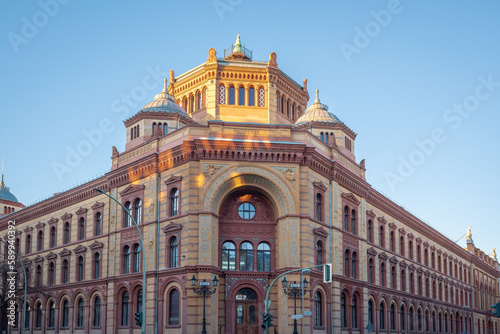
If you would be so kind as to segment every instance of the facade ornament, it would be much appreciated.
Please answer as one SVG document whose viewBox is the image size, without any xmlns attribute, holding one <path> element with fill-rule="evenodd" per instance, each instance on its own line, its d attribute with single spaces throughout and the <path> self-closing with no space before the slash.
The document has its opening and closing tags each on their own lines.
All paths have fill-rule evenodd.
<svg viewBox="0 0 500 334">
<path fill-rule="evenodd" d="M 271 67 L 278 67 L 277 60 L 277 56 L 275 52 L 272 52 L 269 56 L 268 66 Z"/>
<path fill-rule="evenodd" d="M 205 167 L 204 175 L 207 180 L 211 178 L 217 171 L 223 168 L 223 166 L 219 166 L 210 164 Z"/>
<path fill-rule="evenodd" d="M 216 51 L 214 48 L 210 48 L 208 53 L 209 55 L 207 59 L 207 63 L 213 62 L 217 62 Z"/>
<path fill-rule="evenodd" d="M 118 156 L 119 154 L 119 153 L 116 147 L 114 146 L 112 146 L 112 158 L 114 158 Z"/>
<path fill-rule="evenodd" d="M 292 169 L 289 168 L 285 170 L 280 170 L 284 175 L 287 180 L 291 182 L 295 181 L 295 177 L 294 172 Z"/>
<path fill-rule="evenodd" d="M 466 234 L 466 239 L 467 243 L 474 243 L 472 238 L 471 227 L 469 227 Z"/>
<path fill-rule="evenodd" d="M 497 262 L 498 262 L 496 251 L 496 248 L 493 248 L 491 255 L 492 259 Z"/>
</svg>

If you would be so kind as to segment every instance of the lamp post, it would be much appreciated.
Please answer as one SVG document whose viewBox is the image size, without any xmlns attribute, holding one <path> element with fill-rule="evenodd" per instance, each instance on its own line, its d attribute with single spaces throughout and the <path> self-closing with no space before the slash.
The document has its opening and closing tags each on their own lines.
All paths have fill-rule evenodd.
<svg viewBox="0 0 500 334">
<path fill-rule="evenodd" d="M 206 334 L 207 333 L 206 328 L 206 318 L 205 314 L 206 308 L 205 300 L 207 295 L 212 295 L 216 293 L 217 286 L 218 284 L 218 280 L 216 276 L 214 274 L 214 276 L 211 282 L 212 282 L 212 288 L 209 281 L 208 283 L 204 278 L 204 280 L 199 282 L 199 284 L 200 288 L 196 288 L 196 284 L 198 280 L 196 279 L 194 275 L 193 276 L 191 280 L 191 286 L 193 287 L 193 291 L 199 295 L 203 295 L 203 321 L 202 334 Z"/>
<path fill-rule="evenodd" d="M 126 213 L 132 220 L 137 230 L 139 237 L 142 253 L 143 273 L 143 299 L 142 306 L 141 329 L 141 334 L 146 334 L 145 328 L 146 306 L 146 295 L 147 297 L 146 288 L 146 261 L 144 244 L 142 235 L 137 223 L 135 219 L 128 209 L 123 206 L 119 201 L 99 188 L 94 188 L 93 190 L 105 195 L 114 201 L 122 207 Z"/>
<path fill-rule="evenodd" d="M 290 288 L 287 287 L 288 283 L 285 276 L 282 281 L 282 285 L 283 291 L 286 295 L 295 297 L 294 298 L 294 315 L 296 315 L 296 302 L 297 296 L 303 296 L 305 292 L 303 290 L 307 290 L 308 284 L 309 282 L 305 278 L 302 283 L 303 285 L 303 289 L 301 289 L 301 285 L 300 283 L 296 283 L 296 280 L 295 282 L 290 284 Z M 293 334 L 298 334 L 297 325 L 297 320 L 298 319 L 294 318 L 294 329 Z"/>
</svg>

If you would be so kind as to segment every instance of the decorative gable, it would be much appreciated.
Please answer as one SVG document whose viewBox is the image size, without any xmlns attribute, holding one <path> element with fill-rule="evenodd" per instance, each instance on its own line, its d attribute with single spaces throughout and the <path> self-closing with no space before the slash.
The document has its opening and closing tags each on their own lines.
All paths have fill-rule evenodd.
<svg viewBox="0 0 500 334">
<path fill-rule="evenodd" d="M 375 213 L 371 210 L 367 210 L 366 213 L 366 215 L 371 217 L 374 218 L 376 217 Z"/>
<path fill-rule="evenodd" d="M 61 217 L 62 220 L 67 220 L 71 219 L 72 215 L 73 214 L 67 213 L 66 213 L 62 216 Z"/>
<path fill-rule="evenodd" d="M 40 229 L 44 227 L 45 225 L 45 223 L 39 222 L 35 225 L 35 228 Z"/>
<path fill-rule="evenodd" d="M 52 252 L 50 252 L 46 257 L 47 260 L 51 260 L 57 258 L 57 254 L 56 254 Z"/>
<path fill-rule="evenodd" d="M 342 193 L 342 198 L 355 204 L 356 206 L 360 204 L 360 201 L 351 193 Z"/>
<path fill-rule="evenodd" d="M 321 227 L 313 229 L 313 233 L 316 237 L 317 236 L 324 238 L 327 238 L 329 234 Z"/>
<path fill-rule="evenodd" d="M 104 207 L 104 203 L 102 202 L 97 202 L 91 206 L 91 209 L 96 210 Z"/>
<path fill-rule="evenodd" d="M 44 261 L 44 258 L 39 255 L 37 255 L 34 260 L 35 263 L 39 263 Z"/>
<path fill-rule="evenodd" d="M 126 196 L 130 194 L 133 194 L 137 192 L 144 191 L 145 187 L 145 185 L 137 185 L 131 184 L 133 185 L 130 185 L 121 192 L 120 191 L 120 195 L 123 197 Z"/>
<path fill-rule="evenodd" d="M 168 186 L 170 184 L 177 183 L 181 181 L 182 181 L 182 176 L 172 176 L 163 183 Z"/>
<path fill-rule="evenodd" d="M 394 264 L 397 264 L 399 262 L 397 258 L 394 256 L 392 257 L 391 257 L 389 261 Z"/>
<path fill-rule="evenodd" d="M 86 213 L 87 213 L 88 209 L 86 208 L 84 208 L 80 207 L 76 212 L 77 215 L 82 215 Z"/>
<path fill-rule="evenodd" d="M 379 253 L 379 258 L 382 260 L 386 260 L 388 259 L 388 255 L 384 252 L 380 254 Z"/>
<path fill-rule="evenodd" d="M 182 230 L 182 225 L 174 222 L 171 222 L 170 224 L 163 228 L 163 231 L 165 234 L 178 232 L 178 231 Z"/>
<path fill-rule="evenodd" d="M 98 249 L 102 249 L 104 245 L 104 244 L 98 241 L 95 241 L 88 247 L 92 250 Z"/>
<path fill-rule="evenodd" d="M 71 255 L 71 251 L 65 248 L 59 253 L 60 258 L 61 257 L 66 257 Z"/>
<path fill-rule="evenodd" d="M 380 223 L 386 224 L 387 222 L 387 220 L 382 216 L 380 217 L 378 217 L 379 224 Z"/>
<path fill-rule="evenodd" d="M 85 246 L 79 245 L 73 250 L 75 254 L 76 253 L 79 253 L 86 252 L 87 248 Z"/>
<path fill-rule="evenodd" d="M 378 254 L 376 250 L 372 247 L 371 247 L 367 249 L 367 254 L 369 254 L 375 256 Z"/>
</svg>

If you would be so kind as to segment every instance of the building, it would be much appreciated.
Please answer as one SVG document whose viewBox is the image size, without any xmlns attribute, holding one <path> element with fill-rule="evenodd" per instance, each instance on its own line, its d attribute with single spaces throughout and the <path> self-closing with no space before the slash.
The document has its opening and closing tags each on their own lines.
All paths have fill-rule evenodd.
<svg viewBox="0 0 500 334">
<path fill-rule="evenodd" d="M 261 321 L 266 293 L 272 281 L 284 271 L 333 262 L 333 283 L 324 283 L 322 271 L 317 268 L 303 274 L 308 283 L 304 299 L 286 296 L 279 280 L 270 290 L 270 313 L 275 316 L 271 333 L 292 332 L 295 305 L 313 314 L 304 318 L 306 333 L 366 333 L 369 322 L 377 333 L 498 333 L 499 322 L 489 307 L 498 300 L 499 260 L 475 247 L 470 229 L 465 250 L 375 190 L 366 180 L 364 159 L 357 163 L 355 152 L 356 134 L 320 101 L 318 90 L 310 107 L 306 79 L 300 85 L 279 68 L 276 54 L 271 52 L 268 62 L 252 61 L 252 53 L 238 40 L 221 58 L 210 48 L 206 62 L 176 77 L 172 70 L 168 86 L 125 123 L 127 140 L 124 152 L 113 147 L 111 170 L 103 176 L 0 219 L 1 236 L 5 236 L 8 220 L 16 220 L 18 250 L 30 272 L 29 317 L 21 320 L 21 303 L 17 307 L 18 324 L 7 333 L 19 333 L 22 323 L 33 333 L 141 333 L 134 316 L 145 302 L 147 333 L 200 333 L 205 309 L 207 333 L 263 333 Z M 198 282 L 218 280 L 216 291 L 205 299 L 190 287 L 193 276 Z M 131 219 L 120 206 L 94 188 L 101 189 L 126 207 L 137 221 L 144 240 L 144 249 Z M 302 282 L 301 274 L 286 274 L 287 282 Z M 147 274 L 146 291 L 143 295 L 142 270 Z M 300 334 L 303 324 L 298 320 Z"/>
</svg>

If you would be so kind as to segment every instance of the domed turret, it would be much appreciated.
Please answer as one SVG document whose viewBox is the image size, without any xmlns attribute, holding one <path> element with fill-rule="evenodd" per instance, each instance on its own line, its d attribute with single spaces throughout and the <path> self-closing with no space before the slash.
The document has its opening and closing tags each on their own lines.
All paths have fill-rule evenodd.
<svg viewBox="0 0 500 334">
<path fill-rule="evenodd" d="M 162 92 L 154 96 L 154 101 L 150 102 L 144 106 L 141 110 L 142 111 L 164 112 L 169 113 L 178 113 L 186 117 L 190 117 L 184 109 L 179 105 L 175 101 L 174 97 L 167 92 L 167 79 L 164 79 L 164 87 Z"/>
<path fill-rule="evenodd" d="M 21 209 L 25 207 L 22 203 L 20 203 L 16 197 L 10 192 L 10 188 L 5 185 L 3 172 L 2 171 L 0 182 L 0 217 L 4 215 L 12 213 Z"/>
<path fill-rule="evenodd" d="M 342 123 L 340 119 L 336 116 L 328 111 L 328 106 L 320 103 L 319 96 L 319 90 L 316 90 L 316 96 L 314 104 L 313 104 L 306 109 L 306 113 L 297 119 L 294 126 L 297 126 L 306 123 L 317 122 L 330 123 L 334 124 L 338 123 Z"/>
<path fill-rule="evenodd" d="M 18 202 L 18 199 L 10 192 L 10 188 L 6 186 L 5 185 L 4 180 L 4 176 L 2 173 L 0 183 L 0 200 L 6 200 L 14 202 Z"/>
</svg>

